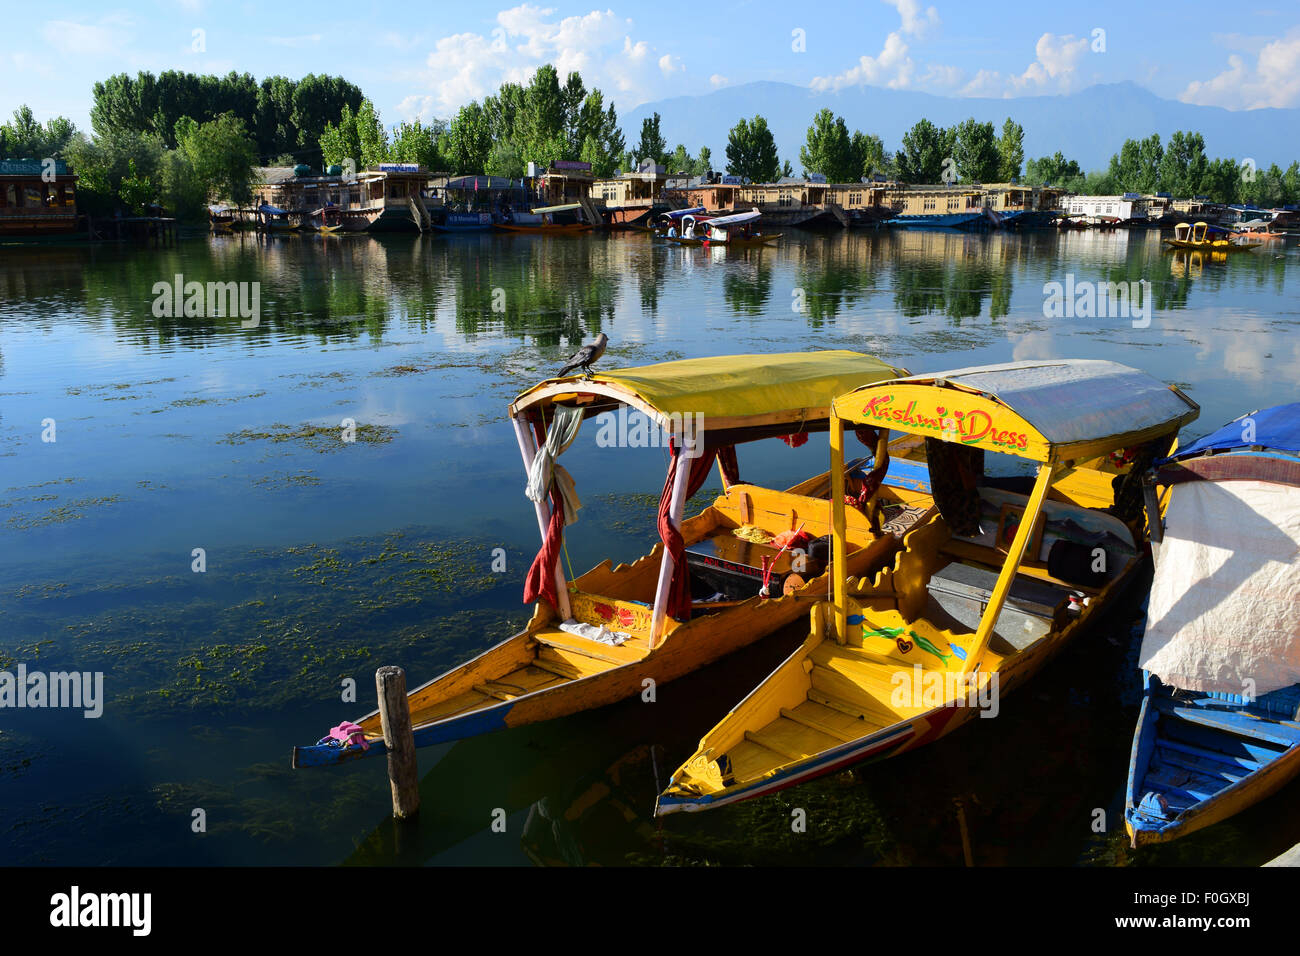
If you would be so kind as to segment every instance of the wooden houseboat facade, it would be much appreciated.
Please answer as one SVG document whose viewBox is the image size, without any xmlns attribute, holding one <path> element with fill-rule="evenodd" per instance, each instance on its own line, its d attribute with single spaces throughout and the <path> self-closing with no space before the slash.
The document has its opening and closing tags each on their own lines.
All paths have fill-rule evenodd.
<svg viewBox="0 0 1300 956">
<path fill-rule="evenodd" d="M 35 237 L 68 234 L 77 231 L 79 218 L 76 203 L 76 176 L 69 169 L 65 161 L 56 159 L 50 164 L 38 159 L 0 160 L 0 237 Z"/>
<path fill-rule="evenodd" d="M 611 228 L 648 228 L 652 219 L 669 208 L 663 197 L 663 189 L 668 177 L 664 167 L 647 160 L 635 171 L 626 172 L 616 177 L 597 179 L 590 185 L 590 195 L 602 213 L 605 224 Z"/>
<path fill-rule="evenodd" d="M 414 164 L 393 163 L 366 168 L 351 176 L 332 174 L 335 167 L 325 174 L 311 175 L 302 167 L 259 167 L 254 170 L 254 206 L 266 205 L 286 211 L 294 227 L 309 227 L 312 218 L 323 208 L 337 208 L 343 231 L 424 231 L 430 227 L 430 213 L 425 201 L 429 176 L 424 167 Z"/>
</svg>

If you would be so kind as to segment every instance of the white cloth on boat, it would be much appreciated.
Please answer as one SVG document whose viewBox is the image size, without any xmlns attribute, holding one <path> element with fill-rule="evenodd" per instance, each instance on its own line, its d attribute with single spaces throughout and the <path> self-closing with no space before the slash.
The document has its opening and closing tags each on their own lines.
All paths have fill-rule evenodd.
<svg viewBox="0 0 1300 956">
<path fill-rule="evenodd" d="M 626 632 L 616 632 L 601 626 L 582 623 L 570 618 L 559 625 L 560 630 L 603 644 L 618 646 L 631 639 L 631 635 Z"/>
<path fill-rule="evenodd" d="M 1166 518 L 1167 532 L 1156 553 L 1156 568 L 1150 596 L 1147 623 L 1139 658 L 1140 666 L 1158 676 L 1164 683 L 1192 691 L 1258 696 L 1300 682 L 1300 496 L 1293 487 L 1270 482 L 1238 480 L 1217 482 L 1201 480 L 1175 485 Z"/>
<path fill-rule="evenodd" d="M 581 505 L 573 479 L 564 467 L 556 465 L 556 459 L 576 440 L 583 418 L 583 411 L 578 408 L 556 405 L 554 417 L 546 435 L 545 442 L 535 455 L 530 470 L 525 493 L 530 500 L 540 503 L 546 500 L 553 480 L 563 499 L 565 511 L 565 524 L 570 525 L 576 522 Z"/>
</svg>

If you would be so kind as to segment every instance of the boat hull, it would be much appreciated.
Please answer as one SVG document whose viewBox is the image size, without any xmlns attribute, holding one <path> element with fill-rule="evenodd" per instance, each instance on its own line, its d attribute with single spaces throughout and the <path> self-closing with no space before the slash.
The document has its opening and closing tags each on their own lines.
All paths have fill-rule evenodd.
<svg viewBox="0 0 1300 956">
<path fill-rule="evenodd" d="M 1248 705 L 1240 709 L 1207 697 L 1178 700 L 1156 677 L 1146 674 L 1147 685 L 1131 752 L 1125 811 L 1125 828 L 1133 847 L 1166 843 L 1223 821 L 1278 792 L 1300 774 L 1300 725 L 1292 720 L 1281 720 Z M 1167 810 L 1147 796 L 1157 792 L 1164 798 Z M 1300 694 L 1300 686 L 1289 689 Z"/>
<path fill-rule="evenodd" d="M 886 225 L 904 228 L 972 228 L 987 221 L 981 211 L 973 212 L 924 215 L 900 215 L 886 221 Z"/>
</svg>

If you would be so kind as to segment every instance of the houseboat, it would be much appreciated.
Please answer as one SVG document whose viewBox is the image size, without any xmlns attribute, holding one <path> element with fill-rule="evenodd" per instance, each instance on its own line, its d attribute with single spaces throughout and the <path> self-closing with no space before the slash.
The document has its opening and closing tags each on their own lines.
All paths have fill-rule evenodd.
<svg viewBox="0 0 1300 956">
<path fill-rule="evenodd" d="M 806 179 L 787 177 L 773 183 L 748 183 L 737 176 L 699 177 L 684 185 L 666 186 L 664 192 L 673 206 L 702 206 L 716 213 L 725 214 L 756 210 L 762 213 L 765 221 L 774 226 L 810 229 L 875 225 L 890 217 L 891 211 L 882 204 L 886 185 L 878 183 L 831 184 L 815 177 Z"/>
<path fill-rule="evenodd" d="M 604 221 L 592 197 L 592 167 L 590 162 L 559 160 L 544 168 L 533 162 L 527 163 L 527 173 L 533 192 L 542 207 L 554 207 L 574 205 L 581 207 L 584 221 L 591 227 L 602 225 Z"/>
<path fill-rule="evenodd" d="M 492 230 L 495 223 L 503 221 L 517 210 L 526 210 L 533 200 L 523 180 L 484 175 L 450 177 L 442 187 L 441 215 L 434 216 L 433 228 L 446 232 L 483 232 Z"/>
<path fill-rule="evenodd" d="M 1142 225 L 1159 221 L 1167 207 L 1167 203 L 1138 193 L 1126 193 L 1122 195 L 1099 196 L 1075 195 L 1066 197 L 1063 201 L 1062 209 L 1065 214 L 1072 217 L 1084 217 L 1093 222 L 1108 222 L 1126 225 Z"/>
<path fill-rule="evenodd" d="M 77 230 L 76 184 L 77 176 L 71 173 L 65 161 L 56 159 L 50 163 L 37 159 L 0 159 L 0 237 L 30 237 L 53 236 L 72 233 Z"/>
<path fill-rule="evenodd" d="M 893 214 L 885 224 L 907 228 L 945 228 L 968 229 L 979 228 L 992 224 L 985 213 L 985 194 L 979 187 L 969 186 L 925 185 L 916 186 L 893 184 L 884 190 L 884 201 Z"/>
<path fill-rule="evenodd" d="M 991 223 L 1004 227 L 1020 228 L 1050 225 L 1061 212 L 1061 204 L 1064 190 L 1050 186 L 1034 186 L 1011 183 L 985 184 L 981 187 L 984 193 L 984 208 Z"/>
<path fill-rule="evenodd" d="M 605 224 L 611 228 L 645 228 L 654 217 L 669 208 L 662 195 L 663 186 L 667 178 L 665 167 L 646 160 L 636 171 L 626 172 L 612 178 L 594 180 L 590 187 L 590 195 L 602 212 Z"/>
<path fill-rule="evenodd" d="M 284 211 L 295 227 L 309 223 L 312 214 L 323 207 L 332 206 L 338 208 L 344 231 L 422 231 L 432 225 L 425 200 L 428 172 L 418 164 L 385 163 L 347 175 L 336 165 L 316 175 L 305 165 L 293 167 L 259 167 L 254 170 L 254 204 L 271 206 Z"/>
</svg>

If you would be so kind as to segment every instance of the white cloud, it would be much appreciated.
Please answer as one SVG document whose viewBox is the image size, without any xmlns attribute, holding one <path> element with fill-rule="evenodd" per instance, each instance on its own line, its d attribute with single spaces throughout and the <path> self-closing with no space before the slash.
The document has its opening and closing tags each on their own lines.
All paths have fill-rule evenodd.
<svg viewBox="0 0 1300 956">
<path fill-rule="evenodd" d="M 1263 45 L 1252 68 L 1242 56 L 1234 54 L 1228 57 L 1228 68 L 1209 80 L 1191 82 L 1179 97 L 1182 101 L 1199 105 L 1212 105 L 1235 109 L 1251 109 L 1269 107 L 1293 107 L 1300 104 L 1300 28 L 1295 28 L 1284 37 Z"/>
<path fill-rule="evenodd" d="M 321 33 L 292 36 L 267 36 L 267 41 L 273 45 L 297 49 L 318 44 L 322 38 Z"/>
<path fill-rule="evenodd" d="M 407 96 L 398 109 L 407 118 L 451 117 L 465 103 L 494 93 L 503 82 L 527 83 L 538 66 L 551 62 L 563 79 L 570 72 L 579 71 L 588 89 L 598 88 L 617 99 L 621 112 L 672 91 L 685 82 L 686 70 L 679 57 L 666 53 L 658 55 L 648 42 L 632 38 L 633 23 L 608 9 L 556 19 L 555 10 L 527 3 L 496 13 L 496 25 L 487 34 L 463 33 L 440 38 L 427 57 L 421 80 L 429 92 Z"/>
<path fill-rule="evenodd" d="M 835 91 L 854 85 L 881 85 L 893 88 L 905 88 L 912 85 L 916 66 L 909 55 L 909 45 L 903 40 L 904 35 L 920 38 L 931 27 L 939 23 L 938 11 L 932 6 L 923 9 L 919 0 L 882 0 L 897 10 L 901 21 L 899 30 L 888 33 L 881 51 L 876 57 L 862 55 L 857 65 L 837 75 L 815 77 L 810 86 L 820 91 Z M 930 72 L 955 70 L 949 67 L 932 67 Z"/>
<path fill-rule="evenodd" d="M 719 74 L 713 74 L 710 78 L 709 83 L 715 88 L 719 88 L 728 85 L 730 81 L 728 78 Z"/>
<path fill-rule="evenodd" d="M 923 10 L 918 0 L 883 0 L 897 9 L 902 21 L 902 32 L 910 35 L 921 37 L 930 27 L 939 24 L 939 18 L 936 8 L 931 6 Z"/>
<path fill-rule="evenodd" d="M 834 76 L 815 77 L 810 85 L 817 91 L 836 91 L 852 85 L 882 85 L 892 88 L 904 88 L 910 85 L 916 67 L 908 54 L 909 48 L 899 32 L 891 32 L 887 37 L 883 48 L 877 57 L 860 56 L 858 65 Z"/>
<path fill-rule="evenodd" d="M 1080 64 L 1091 46 L 1089 38 L 1045 33 L 1036 41 L 1036 58 L 1021 75 L 1007 74 L 991 70 L 980 70 L 961 92 L 968 96 L 1010 96 L 1050 92 L 1067 92 L 1077 84 Z"/>
<path fill-rule="evenodd" d="M 93 24 L 66 20 L 49 21 L 42 27 L 42 33 L 47 43 L 63 54 L 70 56 L 94 56 L 111 54 L 120 50 L 128 41 L 127 29 L 129 22 L 121 17 L 106 17 Z"/>
</svg>

